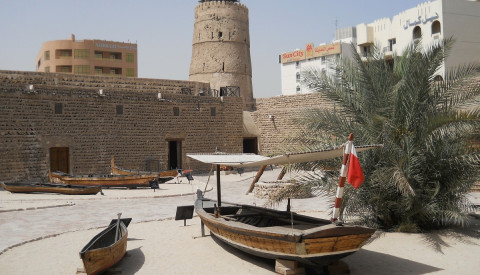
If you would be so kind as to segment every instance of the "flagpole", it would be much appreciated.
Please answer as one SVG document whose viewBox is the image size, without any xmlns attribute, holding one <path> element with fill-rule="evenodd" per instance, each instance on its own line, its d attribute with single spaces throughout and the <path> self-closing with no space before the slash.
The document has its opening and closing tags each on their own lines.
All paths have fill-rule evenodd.
<svg viewBox="0 0 480 275">
<path fill-rule="evenodd" d="M 344 188 L 348 171 L 348 163 L 352 147 L 353 141 L 353 133 L 352 133 L 350 134 L 349 134 L 347 143 L 345 144 L 345 148 L 343 160 L 341 169 L 340 174 L 339 181 L 337 189 L 336 198 L 331 220 L 332 222 L 336 222 L 338 219 L 340 212 L 340 207 L 342 203 L 342 200 Z"/>
</svg>

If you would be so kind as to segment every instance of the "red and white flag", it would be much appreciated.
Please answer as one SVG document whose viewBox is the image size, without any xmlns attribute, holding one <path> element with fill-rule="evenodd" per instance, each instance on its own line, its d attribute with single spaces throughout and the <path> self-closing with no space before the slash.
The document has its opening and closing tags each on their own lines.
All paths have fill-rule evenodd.
<svg viewBox="0 0 480 275">
<path fill-rule="evenodd" d="M 358 188 L 363 182 L 364 181 L 364 177 L 363 173 L 355 148 L 352 143 L 351 154 L 350 152 L 349 163 L 348 172 L 347 176 L 347 180 L 354 188 Z"/>
</svg>

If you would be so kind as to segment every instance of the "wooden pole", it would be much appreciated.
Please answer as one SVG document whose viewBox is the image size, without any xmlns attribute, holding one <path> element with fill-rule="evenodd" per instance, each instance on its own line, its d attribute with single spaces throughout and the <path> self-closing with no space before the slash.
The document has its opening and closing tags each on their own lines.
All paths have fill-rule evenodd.
<svg viewBox="0 0 480 275">
<path fill-rule="evenodd" d="M 286 173 L 286 167 L 283 167 L 280 174 L 278 175 L 277 180 L 282 180 L 284 176 Z"/>
<path fill-rule="evenodd" d="M 248 194 L 252 192 L 254 188 L 256 183 L 258 182 L 264 171 L 266 167 L 266 165 L 262 165 L 260 168 L 260 170 L 258 171 L 256 176 L 252 182 L 250 187 L 246 194 Z"/>
<path fill-rule="evenodd" d="M 118 213 L 117 215 L 118 217 L 116 227 L 115 242 L 118 241 L 119 229 L 120 222 L 120 218 L 122 214 L 123 213 Z"/>
<path fill-rule="evenodd" d="M 348 165 L 349 157 L 350 155 L 353 142 L 353 134 L 348 135 L 348 140 L 345 146 L 344 156 L 343 158 L 342 167 L 340 173 L 339 182 L 336 195 L 335 203 L 331 220 L 332 222 L 336 222 L 338 219 L 340 213 L 340 209 L 342 201 L 343 193 L 347 175 L 348 171 Z"/>
<path fill-rule="evenodd" d="M 221 165 L 217 164 L 216 172 L 217 184 L 217 201 L 219 210 L 220 210 L 221 204 L 221 194 L 220 177 L 220 166 Z"/>
</svg>

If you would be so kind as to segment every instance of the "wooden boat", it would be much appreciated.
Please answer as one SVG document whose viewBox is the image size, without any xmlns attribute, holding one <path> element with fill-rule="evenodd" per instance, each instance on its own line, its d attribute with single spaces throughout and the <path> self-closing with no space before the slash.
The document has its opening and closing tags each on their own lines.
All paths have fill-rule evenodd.
<svg viewBox="0 0 480 275">
<path fill-rule="evenodd" d="M 330 264 L 336 260 L 358 251 L 373 234 L 375 229 L 359 226 L 349 225 L 333 220 L 319 219 L 301 215 L 288 211 L 281 211 L 246 205 L 230 204 L 222 205 L 221 196 L 220 171 L 221 164 L 236 167 L 249 167 L 267 165 L 287 164 L 319 160 L 337 157 L 344 155 L 344 149 L 340 147 L 327 150 L 286 154 L 270 158 L 252 154 L 227 154 L 223 153 L 205 154 L 186 154 L 191 158 L 204 163 L 216 165 L 217 173 L 217 201 L 202 198 L 202 192 L 197 190 L 198 198 L 195 203 L 195 209 L 202 222 L 202 236 L 204 231 L 203 225 L 207 226 L 212 234 L 228 244 L 251 254 L 266 258 L 291 260 L 296 261 L 309 265 L 321 266 Z M 358 146 L 357 153 L 382 146 L 380 145 L 373 145 L 371 146 Z"/>
<path fill-rule="evenodd" d="M 224 242 L 243 251 L 260 257 L 274 259 L 282 259 L 296 261 L 309 265 L 327 265 L 341 258 L 349 255 L 359 250 L 366 241 L 371 237 L 375 230 L 366 227 L 333 223 L 329 220 L 314 218 L 287 211 L 281 211 L 246 205 L 240 205 L 228 203 L 221 206 L 221 215 L 215 215 L 216 201 L 199 198 L 195 204 L 195 209 L 203 224 L 207 226 L 212 234 Z"/>
<path fill-rule="evenodd" d="M 85 271 L 88 275 L 95 274 L 99 274 L 120 261 L 126 253 L 128 232 L 127 228 L 132 218 L 124 219 L 120 219 L 116 220 L 112 220 L 109 226 L 94 237 L 79 253 L 84 265 Z"/>
<path fill-rule="evenodd" d="M 14 193 L 54 193 L 72 195 L 94 195 L 101 191 L 101 186 L 87 186 L 59 184 L 45 183 L 36 183 L 18 182 L 16 183 L 0 183 L 0 186 L 5 190 Z"/>
<path fill-rule="evenodd" d="M 111 174 L 116 175 L 152 175 L 157 177 L 158 178 L 166 178 L 173 179 L 171 178 L 176 177 L 179 175 L 179 171 L 175 169 L 166 171 L 156 172 L 146 171 L 132 170 L 121 168 L 115 165 L 114 161 L 114 157 L 112 157 L 111 162 Z"/>
<path fill-rule="evenodd" d="M 162 182 L 164 182 L 174 178 L 173 177 L 167 178 L 158 178 L 157 175 L 89 175 L 72 175 L 61 172 L 49 172 L 50 182 L 56 183 L 71 184 L 75 185 L 90 186 L 115 187 L 125 187 L 129 188 L 146 187 L 150 187 L 150 181 L 156 180 Z"/>
</svg>

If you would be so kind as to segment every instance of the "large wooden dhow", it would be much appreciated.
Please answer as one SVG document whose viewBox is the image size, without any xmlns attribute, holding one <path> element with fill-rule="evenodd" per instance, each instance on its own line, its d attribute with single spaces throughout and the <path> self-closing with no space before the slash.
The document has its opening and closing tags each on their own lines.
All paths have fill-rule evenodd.
<svg viewBox="0 0 480 275">
<path fill-rule="evenodd" d="M 113 266 L 121 260 L 126 253 L 128 233 L 127 227 L 131 221 L 131 218 L 124 219 L 120 219 L 120 213 L 118 220 L 112 220 L 109 226 L 94 237 L 79 253 L 83 263 L 85 271 L 88 275 L 98 274 Z"/>
<path fill-rule="evenodd" d="M 116 165 L 114 161 L 114 157 L 112 155 L 111 162 L 111 174 L 114 175 L 150 175 L 155 176 L 158 178 L 164 179 L 168 179 L 168 180 L 164 180 L 162 181 L 167 181 L 171 179 L 178 176 L 179 172 L 179 171 L 174 169 L 172 170 L 163 171 L 157 172 L 145 171 L 133 170 L 122 168 Z"/>
<path fill-rule="evenodd" d="M 286 154 L 271 158 L 252 154 L 226 154 L 222 153 L 206 154 L 186 154 L 191 158 L 217 167 L 217 201 L 202 198 L 200 190 L 195 205 L 196 212 L 202 221 L 202 232 L 204 224 L 208 227 L 211 233 L 226 243 L 251 254 L 266 258 L 292 260 L 311 265 L 327 265 L 360 249 L 376 230 L 365 227 L 345 224 L 333 219 L 328 220 L 299 215 L 290 211 L 281 211 L 246 205 L 228 204 L 222 205 L 221 196 L 220 169 L 221 165 L 236 167 L 248 167 L 268 165 L 285 165 L 297 162 L 303 162 L 327 159 L 342 156 L 345 151 L 344 146 L 327 150 L 299 153 Z M 370 146 L 360 146 L 355 150 L 359 152 L 379 147 L 382 145 L 374 145 Z"/>
<path fill-rule="evenodd" d="M 315 218 L 297 214 L 289 211 L 281 211 L 246 205 L 224 204 L 221 208 L 221 214 L 216 214 L 216 201 L 201 198 L 196 200 L 195 209 L 203 224 L 207 226 L 211 233 L 226 243 L 248 253 L 265 258 L 293 260 L 310 265 L 326 265 L 336 260 L 356 252 L 371 236 L 376 230 L 366 227 L 333 223 L 328 220 Z"/>
<path fill-rule="evenodd" d="M 152 175 L 137 174 L 133 175 L 72 175 L 61 172 L 49 172 L 50 182 L 57 183 L 70 184 L 74 185 L 91 186 L 114 187 L 123 187 L 130 188 L 145 187 L 149 187 L 151 181 L 166 181 L 172 178 L 158 178 L 157 175 L 152 174 Z"/>
<path fill-rule="evenodd" d="M 94 195 L 101 191 L 101 186 L 92 186 L 70 185 L 63 184 L 43 183 L 17 182 L 13 183 L 0 183 L 0 185 L 3 189 L 12 193 L 53 193 L 71 195 Z"/>
</svg>

